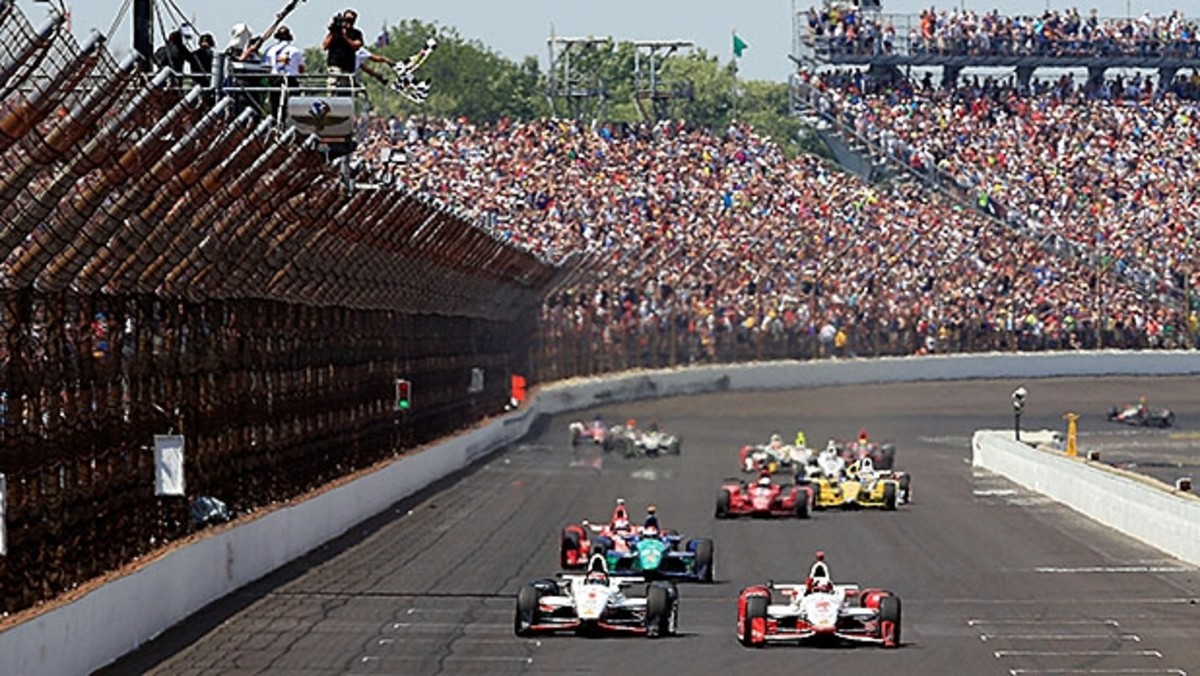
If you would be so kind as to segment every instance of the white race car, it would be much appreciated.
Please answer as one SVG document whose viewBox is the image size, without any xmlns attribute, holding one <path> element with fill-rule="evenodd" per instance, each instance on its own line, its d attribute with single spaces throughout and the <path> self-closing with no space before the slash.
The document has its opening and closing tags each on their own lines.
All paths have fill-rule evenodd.
<svg viewBox="0 0 1200 676">
<path fill-rule="evenodd" d="M 652 639 L 677 634 L 678 592 L 674 583 L 663 581 L 650 582 L 645 588 L 645 596 L 629 596 L 625 591 L 629 586 L 647 583 L 643 578 L 609 576 L 605 570 L 602 558 L 594 557 L 588 574 L 561 574 L 556 578 L 541 579 L 524 585 L 518 592 L 514 625 L 515 634 L 520 637 L 570 630 L 580 633 L 620 632 L 646 635 Z"/>
<path fill-rule="evenodd" d="M 640 456 L 677 455 L 681 454 L 681 439 L 676 435 L 664 432 L 654 427 L 644 431 L 636 428 L 629 428 L 613 427 L 614 437 L 624 441 L 624 452 L 627 457 Z"/>
<path fill-rule="evenodd" d="M 762 647 L 770 643 L 826 640 L 871 643 L 893 648 L 900 646 L 901 614 L 901 600 L 891 592 L 880 589 L 861 589 L 855 584 L 835 584 L 830 581 L 822 556 L 814 566 L 814 570 L 825 574 L 812 574 L 805 583 L 793 584 L 771 583 L 746 587 L 739 596 L 737 619 L 737 637 L 745 647 Z"/>
</svg>

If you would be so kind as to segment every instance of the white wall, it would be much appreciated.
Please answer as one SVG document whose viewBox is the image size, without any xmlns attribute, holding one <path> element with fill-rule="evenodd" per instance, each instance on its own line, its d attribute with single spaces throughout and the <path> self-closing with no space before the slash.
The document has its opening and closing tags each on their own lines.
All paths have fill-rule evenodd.
<svg viewBox="0 0 1200 676">
<path fill-rule="evenodd" d="M 1012 431 L 977 431 L 973 438 L 973 464 L 1002 475 L 1032 490 L 1042 493 L 1095 520 L 1194 565 L 1200 565 L 1200 498 L 1191 493 L 1175 492 L 1172 487 L 1080 457 L 1072 458 L 1059 451 L 1042 450 L 1014 440 Z"/>
<path fill-rule="evenodd" d="M 227 528 L 160 557 L 69 604 L 38 615 L 0 633 L 0 674 L 32 675 L 87 673 L 114 660 L 215 600 L 293 560 L 424 487 L 524 435 L 537 415 L 561 413 L 611 402 L 725 390 L 788 389 L 825 385 L 909 381 L 1099 375 L 1171 375 L 1200 373 L 1200 352 L 996 354 L 728 365 L 636 373 L 605 379 L 573 380 L 541 388 L 523 410 L 494 421 L 480 429 L 404 457 L 374 473 L 303 502 Z"/>
</svg>

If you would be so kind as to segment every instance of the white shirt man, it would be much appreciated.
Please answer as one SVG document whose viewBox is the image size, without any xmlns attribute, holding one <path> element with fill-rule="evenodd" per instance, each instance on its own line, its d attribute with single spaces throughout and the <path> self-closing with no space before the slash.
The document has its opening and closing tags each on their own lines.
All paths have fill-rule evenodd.
<svg viewBox="0 0 1200 676">
<path fill-rule="evenodd" d="M 292 34 L 286 26 L 281 26 L 276 32 L 277 42 L 268 49 L 263 58 L 264 64 L 270 67 L 273 74 L 291 77 L 299 76 L 305 72 L 305 68 L 303 51 L 294 45 Z"/>
</svg>

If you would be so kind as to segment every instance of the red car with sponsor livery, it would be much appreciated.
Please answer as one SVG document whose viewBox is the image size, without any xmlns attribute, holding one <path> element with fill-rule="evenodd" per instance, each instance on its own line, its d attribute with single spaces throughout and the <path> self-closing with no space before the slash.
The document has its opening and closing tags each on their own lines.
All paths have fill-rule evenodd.
<svg viewBox="0 0 1200 676">
<path fill-rule="evenodd" d="M 744 646 L 760 648 L 772 643 L 853 642 L 876 644 L 888 648 L 899 647 L 901 638 L 901 605 L 899 597 L 884 589 L 862 589 L 856 584 L 833 584 L 822 552 L 818 552 L 810 574 L 804 583 L 792 584 L 768 583 L 747 587 L 739 594 L 737 612 L 737 637 Z"/>
<path fill-rule="evenodd" d="M 774 483 L 769 474 L 764 473 L 755 483 L 751 484 L 739 479 L 731 478 L 725 480 L 718 493 L 716 503 L 715 516 L 719 519 L 744 516 L 769 518 L 774 517 L 784 517 L 809 518 L 813 507 L 814 491 L 811 486 L 786 483 Z"/>
</svg>

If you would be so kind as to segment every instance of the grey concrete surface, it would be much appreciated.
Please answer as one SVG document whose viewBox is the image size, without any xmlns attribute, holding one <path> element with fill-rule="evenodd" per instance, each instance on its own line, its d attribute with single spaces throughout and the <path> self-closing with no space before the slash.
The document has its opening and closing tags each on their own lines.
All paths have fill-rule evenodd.
<svg viewBox="0 0 1200 676">
<path fill-rule="evenodd" d="M 526 441 L 390 510 L 294 564 L 212 605 L 102 673 L 219 674 L 600 674 L 675 671 L 691 673 L 952 674 L 1200 674 L 1200 572 L 971 465 L 969 438 L 974 429 L 1011 424 L 1010 391 L 1020 383 L 1030 390 L 1025 426 L 1062 428 L 1065 411 L 1081 412 L 1081 441 L 1115 454 L 1120 447 L 1142 459 L 1181 456 L 1194 463 L 1198 453 L 1182 445 L 1200 425 L 1196 377 L 1023 380 L 825 388 L 781 393 L 726 393 L 599 408 L 610 419 L 656 420 L 685 437 L 680 457 L 628 460 L 586 449 L 573 453 L 568 443 L 567 416 L 550 419 Z M 618 495 L 639 515 L 648 503 L 656 504 L 665 527 L 716 539 L 716 585 L 681 584 L 681 636 L 673 639 L 548 637 L 522 640 L 512 636 L 513 595 L 524 581 L 556 572 L 559 529 L 580 518 L 606 519 Z M 874 438 L 898 442 L 897 466 L 914 474 L 914 503 L 893 512 L 821 512 L 809 521 L 714 521 L 712 508 L 721 477 L 736 475 L 739 446 L 803 429 L 814 446 L 829 437 L 852 437 L 864 425 Z M 826 551 L 836 579 L 893 589 L 904 601 L 903 643 L 899 650 L 864 647 L 743 648 L 733 639 L 737 591 L 751 582 L 801 580 L 816 549 Z M 1166 433 L 1117 427 L 1103 421 L 1108 406 L 1145 393 L 1153 404 L 1176 409 L 1177 428 Z"/>
</svg>

